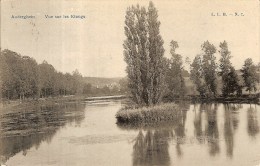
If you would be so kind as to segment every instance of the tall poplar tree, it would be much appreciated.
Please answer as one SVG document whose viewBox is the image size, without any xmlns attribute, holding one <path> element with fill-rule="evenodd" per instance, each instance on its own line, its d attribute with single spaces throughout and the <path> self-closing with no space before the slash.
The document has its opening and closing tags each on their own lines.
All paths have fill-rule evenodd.
<svg viewBox="0 0 260 166">
<path fill-rule="evenodd" d="M 176 53 L 176 49 L 179 47 L 177 42 L 172 40 L 170 44 L 171 49 L 170 50 L 171 56 L 172 56 L 170 60 L 169 59 L 169 63 L 167 71 L 166 80 L 169 91 L 170 89 L 171 96 L 178 96 L 183 97 L 185 93 L 185 84 L 183 74 L 183 64 L 182 57 L 181 55 Z"/>
<path fill-rule="evenodd" d="M 244 86 L 246 87 L 246 91 L 249 91 L 250 94 L 252 90 L 256 91 L 257 90 L 256 86 L 258 78 L 257 75 L 257 71 L 256 73 L 257 69 L 255 65 L 254 65 L 252 60 L 253 59 L 250 58 L 246 59 L 243 66 L 241 70 L 243 79 L 244 79 Z"/>
<path fill-rule="evenodd" d="M 201 97 L 204 97 L 206 95 L 207 91 L 206 85 L 204 80 L 203 73 L 202 64 L 201 55 L 197 55 L 194 59 L 191 65 L 190 64 L 191 69 L 190 74 L 191 72 L 190 77 L 191 81 L 192 80 L 195 85 L 197 90 L 200 94 Z"/>
<path fill-rule="evenodd" d="M 124 55 L 127 66 L 126 71 L 128 75 L 129 81 L 129 88 L 131 92 L 133 100 L 139 105 L 152 105 L 160 102 L 161 99 L 164 92 L 165 85 L 164 84 L 164 70 L 165 68 L 164 63 L 165 61 L 163 55 L 164 54 L 163 41 L 160 35 L 159 26 L 160 28 L 160 23 L 158 20 L 158 16 L 157 11 L 152 2 L 150 2 L 147 12 L 144 7 L 136 6 L 132 6 L 127 8 L 125 19 L 125 31 L 126 39 L 123 44 L 124 50 Z"/>
<path fill-rule="evenodd" d="M 158 14 L 157 10 L 152 2 L 149 3 L 149 4 L 147 16 L 148 24 L 149 53 L 150 61 L 150 71 L 152 75 L 151 77 L 152 87 L 152 103 L 155 104 L 160 102 L 165 90 L 165 66 L 164 68 L 165 62 L 163 56 L 164 55 L 163 40 L 160 34 L 160 23 L 158 20 Z"/>
<path fill-rule="evenodd" d="M 4 64 L 4 59 L 2 55 L 0 53 L 0 101 L 2 99 L 2 95 L 3 81 L 4 69 L 3 69 L 5 62 Z M 1 52 L 1 47 L 0 50 Z"/>
<path fill-rule="evenodd" d="M 219 64 L 220 71 L 219 73 L 222 78 L 222 85 L 223 83 L 222 90 L 222 94 L 225 96 L 229 95 L 229 94 L 239 90 L 240 87 L 238 82 L 239 82 L 237 73 L 236 73 L 234 68 L 230 60 L 231 58 L 231 53 L 228 49 L 228 45 L 226 41 L 224 41 L 218 46 L 221 48 L 219 52 L 221 56 L 220 60 L 220 66 Z"/>
<path fill-rule="evenodd" d="M 214 54 L 216 53 L 216 49 L 215 46 L 208 41 L 207 41 L 203 43 L 201 47 L 202 47 L 202 51 L 204 52 L 202 56 L 203 56 L 202 65 L 203 73 L 205 82 L 210 95 L 211 96 L 215 96 L 217 92 L 217 77 L 216 73 L 217 65 L 215 61 L 216 61 L 216 58 Z"/>
<path fill-rule="evenodd" d="M 137 21 L 136 21 L 138 18 L 136 14 L 136 13 L 141 10 L 137 7 L 133 6 L 127 8 L 125 19 L 125 31 L 126 39 L 123 44 L 125 61 L 127 62 L 127 66 L 126 71 L 128 75 L 129 81 L 129 88 L 131 92 L 133 100 L 138 104 L 140 105 L 144 103 L 143 94 L 143 84 L 141 78 L 141 77 L 145 78 L 143 74 L 142 76 L 141 69 L 141 56 L 145 54 L 140 53 L 142 49 L 140 48 L 144 45 L 143 51 L 144 49 L 147 54 L 148 50 L 146 46 L 146 42 L 141 44 L 140 39 L 137 32 Z M 146 25 L 144 28 L 139 30 L 139 35 L 142 31 L 144 34 L 147 29 Z M 147 35 L 145 34 L 145 38 L 147 39 Z"/>
</svg>

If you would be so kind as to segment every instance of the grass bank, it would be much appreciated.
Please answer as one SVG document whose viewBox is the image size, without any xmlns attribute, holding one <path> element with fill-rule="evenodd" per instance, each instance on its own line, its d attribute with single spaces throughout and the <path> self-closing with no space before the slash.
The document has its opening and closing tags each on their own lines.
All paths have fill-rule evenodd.
<svg viewBox="0 0 260 166">
<path fill-rule="evenodd" d="M 183 108 L 173 103 L 164 103 L 162 104 L 149 107 L 133 108 L 134 109 L 123 108 L 117 112 L 116 116 L 118 124 L 119 123 L 141 123 L 139 122 L 146 123 L 151 123 L 165 121 L 171 121 L 178 120 L 179 117 L 182 117 L 183 113 L 183 111 L 187 111 Z"/>
</svg>

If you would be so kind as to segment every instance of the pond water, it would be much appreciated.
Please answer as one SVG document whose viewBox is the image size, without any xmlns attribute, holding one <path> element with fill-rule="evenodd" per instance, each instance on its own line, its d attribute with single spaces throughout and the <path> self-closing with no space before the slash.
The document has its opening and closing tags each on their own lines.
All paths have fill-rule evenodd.
<svg viewBox="0 0 260 166">
<path fill-rule="evenodd" d="M 0 146 L 0 164 L 5 164 L 8 166 L 73 166 L 83 166 L 87 165 L 96 166 L 102 165 L 107 166 L 148 165 L 164 165 L 185 166 L 196 165 L 201 166 L 205 165 L 218 166 L 255 166 L 260 164 L 260 106 L 252 104 L 186 104 L 187 112 L 185 110 L 182 118 L 178 122 L 154 126 L 138 127 L 121 126 L 116 124 L 115 114 L 125 103 L 121 101 L 109 101 L 103 102 L 84 103 L 78 104 L 73 103 L 49 105 L 41 106 L 37 104 L 30 106 L 18 107 L 13 110 L 7 111 L 1 111 L 0 118 L 1 125 Z"/>
</svg>

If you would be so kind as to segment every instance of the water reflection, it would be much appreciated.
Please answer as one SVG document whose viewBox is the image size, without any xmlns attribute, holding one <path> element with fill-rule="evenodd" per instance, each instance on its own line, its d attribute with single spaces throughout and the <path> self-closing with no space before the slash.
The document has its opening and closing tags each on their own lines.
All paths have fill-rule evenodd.
<svg viewBox="0 0 260 166">
<path fill-rule="evenodd" d="M 226 146 L 226 153 L 228 157 L 232 157 L 233 156 L 234 140 L 234 133 L 235 131 L 238 127 L 239 122 L 238 117 L 238 113 L 240 113 L 236 111 L 241 108 L 241 105 L 239 104 L 224 104 L 224 135 Z"/>
<path fill-rule="evenodd" d="M 219 135 L 220 135 L 219 131 L 218 118 L 217 120 L 218 115 L 217 114 L 220 110 L 220 105 L 218 104 L 206 103 L 208 104 L 200 104 L 198 110 L 197 108 L 198 106 L 194 105 L 194 110 L 195 114 L 194 121 L 194 132 L 197 139 L 199 143 L 205 143 L 205 139 L 206 139 L 210 149 L 209 150 L 209 154 L 213 156 L 214 156 L 220 152 L 220 148 L 219 143 L 220 140 Z M 242 104 L 236 104 L 230 103 L 232 104 L 223 104 L 224 112 L 224 137 L 226 145 L 226 152 L 228 157 L 233 157 L 234 137 L 234 131 L 238 128 L 239 122 L 239 116 L 238 118 L 239 113 L 238 110 L 242 108 Z M 205 123 L 204 127 L 202 121 L 205 120 L 206 124 Z M 205 131 L 203 130 L 205 127 Z"/>
<path fill-rule="evenodd" d="M 205 103 L 198 105 L 194 105 L 194 115 L 195 113 L 194 120 L 194 130 L 195 136 L 197 140 L 200 144 L 204 143 L 208 143 L 209 149 L 209 154 L 213 156 L 214 156 L 219 153 L 220 149 L 219 144 L 219 133 L 217 117 L 218 104 L 214 103 L 215 104 L 209 103 Z M 199 107 L 198 109 L 196 108 Z"/>
<path fill-rule="evenodd" d="M 248 134 L 252 137 L 255 137 L 259 132 L 259 126 L 258 122 L 257 111 L 256 107 L 253 107 L 251 104 L 247 111 L 247 115 L 248 127 L 247 126 L 248 130 Z"/>
<path fill-rule="evenodd" d="M 243 108 L 243 104 L 233 104 L 235 103 L 227 104 L 206 103 L 202 104 L 194 104 L 189 114 L 186 113 L 190 111 L 182 110 L 178 121 L 170 122 L 162 122 L 154 124 L 135 124 L 135 126 L 118 124 L 121 129 L 134 130 L 139 130 L 133 146 L 133 165 L 171 165 L 171 159 L 172 154 L 169 154 L 169 147 L 174 147 L 176 156 L 180 158 L 184 155 L 185 151 L 183 151 L 182 146 L 189 144 L 194 144 L 202 145 L 208 146 L 208 154 L 213 157 L 217 155 L 221 152 L 221 142 L 224 140 L 226 156 L 232 159 L 234 155 L 235 139 L 236 130 L 239 128 L 241 117 L 240 116 L 240 112 Z M 259 132 L 258 116 L 259 112 L 255 109 L 259 106 L 254 105 L 256 107 L 250 106 L 247 111 L 247 130 L 249 137 L 255 137 Z M 189 135 L 192 134 L 186 132 L 193 128 L 193 135 Z M 189 115 L 189 119 L 193 120 L 193 123 L 187 122 L 187 118 Z"/>
<path fill-rule="evenodd" d="M 194 117 L 194 131 L 195 137 L 196 137 L 198 142 L 201 143 L 203 143 L 203 140 L 199 138 L 202 138 L 204 134 L 203 132 L 202 125 L 202 108 L 200 107 L 198 111 L 197 109 L 198 105 L 196 104 L 194 104 L 194 110 L 193 108 L 195 116 Z"/>
<path fill-rule="evenodd" d="M 50 143 L 52 139 L 58 130 L 62 127 L 69 123 L 75 122 L 75 126 L 79 126 L 81 122 L 84 118 L 84 105 L 73 103 L 68 104 L 56 105 L 47 105 L 43 106 L 38 104 L 26 106 L 21 108 L 15 108 L 18 110 L 8 110 L 6 114 L 3 110 L 3 114 L 0 119 L 1 124 L 0 129 L 1 129 L 0 142 L 0 163 L 4 163 L 11 157 L 22 151 L 25 156 L 28 150 L 33 147 L 38 148 L 42 142 Z"/>
<path fill-rule="evenodd" d="M 174 137 L 176 141 L 176 150 L 177 154 L 179 157 L 182 156 L 183 153 L 181 148 L 181 144 L 183 144 L 185 139 L 185 126 L 187 111 L 183 110 L 181 116 L 179 117 L 179 121 L 173 125 L 174 135 Z"/>
<path fill-rule="evenodd" d="M 133 165 L 149 165 L 147 166 L 154 165 L 170 165 L 169 144 L 169 140 L 173 135 L 172 131 L 168 130 L 157 130 L 153 131 L 149 130 L 145 133 L 141 130 L 140 129 L 139 133 L 136 138 L 135 142 L 133 146 Z"/>
<path fill-rule="evenodd" d="M 170 140 L 175 140 L 176 150 L 177 155 L 180 157 L 183 153 L 181 149 L 181 144 L 185 144 L 185 127 L 186 117 L 187 111 L 182 111 L 182 113 L 178 121 L 177 121 L 173 123 L 168 122 L 168 127 L 167 125 L 162 123 L 160 128 L 158 125 L 157 128 L 151 129 L 146 130 L 148 131 L 142 131 L 144 130 L 140 129 L 133 146 L 133 165 L 170 165 L 169 144 Z"/>
<path fill-rule="evenodd" d="M 209 143 L 208 141 L 210 149 L 209 151 L 210 155 L 214 155 L 218 154 L 220 150 L 219 143 L 219 132 L 218 128 L 217 113 L 217 109 L 218 105 L 216 104 L 206 104 L 205 107 L 206 112 L 207 116 L 206 133 L 206 135 L 209 141 Z"/>
<path fill-rule="evenodd" d="M 121 103 L 94 104 L 80 105 L 76 104 L 48 105 L 42 106 L 38 104 L 7 111 L 0 111 L 0 164 L 6 162 L 7 165 L 19 165 L 19 163 L 24 163 L 24 165 L 36 165 L 39 163 L 45 165 L 65 165 L 69 163 L 71 165 L 82 165 L 86 164 L 93 165 L 192 165 L 221 165 L 257 165 L 259 162 L 259 149 L 258 145 L 260 140 L 259 127 L 260 116 L 259 105 L 239 104 L 217 104 L 213 103 L 195 104 L 182 104 L 178 120 L 165 122 L 144 124 L 119 124 L 115 125 L 115 113 L 122 107 Z M 38 150 L 35 154 L 34 148 Z M 19 156 L 24 154 L 26 157 Z M 70 149 L 69 153 L 66 149 Z M 46 156 L 46 149 L 48 153 Z"/>
</svg>

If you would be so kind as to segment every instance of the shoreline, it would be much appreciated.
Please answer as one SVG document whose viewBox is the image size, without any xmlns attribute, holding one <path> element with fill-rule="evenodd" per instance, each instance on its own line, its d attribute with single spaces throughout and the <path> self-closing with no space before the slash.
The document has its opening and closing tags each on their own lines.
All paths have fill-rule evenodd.
<svg viewBox="0 0 260 166">
<path fill-rule="evenodd" d="M 76 102 L 93 101 L 112 100 L 119 100 L 128 98 L 127 96 L 123 95 L 116 95 L 98 96 L 93 96 L 91 97 L 87 96 L 83 96 L 72 95 L 68 96 L 65 96 L 53 97 L 34 99 L 28 99 L 21 101 L 19 99 L 15 100 L 0 100 L 0 108 L 3 108 L 17 106 L 22 104 L 33 103 L 40 103 L 44 104 L 51 103 L 57 103 L 72 102 Z"/>
<path fill-rule="evenodd" d="M 183 113 L 188 109 L 186 108 L 185 107 L 185 102 L 198 103 L 217 103 L 215 102 L 227 104 L 229 103 L 244 104 L 255 104 L 260 105 L 259 100 L 259 94 L 256 95 L 245 96 L 239 97 L 231 97 L 223 98 L 225 97 L 209 98 L 195 98 L 194 96 L 189 98 L 184 99 L 184 98 L 172 101 L 169 101 L 165 103 L 161 103 L 157 105 L 151 106 L 136 107 L 131 108 L 131 107 L 127 108 L 127 107 L 120 109 L 116 114 L 117 124 L 123 128 L 135 128 L 136 126 L 140 126 L 145 127 L 149 124 L 154 123 L 159 123 L 172 122 L 177 121 L 183 117 Z M 179 102 L 180 105 L 178 105 Z"/>
<path fill-rule="evenodd" d="M 21 101 L 19 99 L 15 100 L 0 100 L 0 108 L 10 107 L 15 106 L 26 103 L 37 102 L 44 104 L 47 103 L 53 103 L 74 102 L 95 101 L 111 100 L 115 100 L 130 99 L 130 97 L 126 95 L 115 95 L 95 96 L 83 96 L 71 95 L 69 96 L 63 96 L 53 97 L 34 99 L 28 99 Z M 248 104 L 256 104 L 260 105 L 260 94 L 254 94 L 250 95 L 243 95 L 239 97 L 234 97 L 232 96 L 228 97 L 224 97 L 208 98 L 204 97 L 204 98 L 197 95 L 190 95 L 183 98 L 175 98 L 169 99 L 165 98 L 164 100 L 165 104 L 167 102 L 189 102 L 196 103 L 200 102 L 205 103 L 217 102 L 220 103 L 227 103 Z"/>
<path fill-rule="evenodd" d="M 221 96 L 215 97 L 211 97 L 205 98 L 207 97 L 201 97 L 197 95 L 190 95 L 183 98 L 177 98 L 169 99 L 165 98 L 164 102 L 177 102 L 186 101 L 190 101 L 193 103 L 201 102 L 204 103 L 218 102 L 219 103 L 239 103 L 244 104 L 242 103 L 249 104 L 259 104 L 260 106 L 260 94 L 252 94 L 250 95 L 243 95 L 239 97 L 234 96 L 222 97 Z"/>
</svg>

